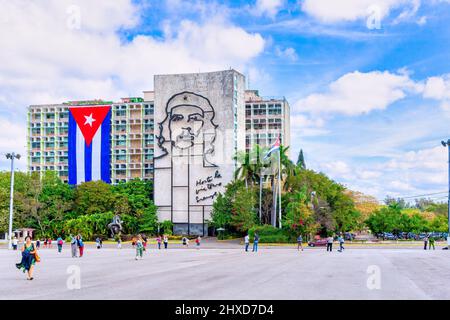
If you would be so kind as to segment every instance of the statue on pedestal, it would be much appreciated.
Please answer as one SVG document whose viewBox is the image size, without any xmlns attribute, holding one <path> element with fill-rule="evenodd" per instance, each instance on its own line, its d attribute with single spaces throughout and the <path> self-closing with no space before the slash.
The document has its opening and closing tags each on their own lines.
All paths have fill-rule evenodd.
<svg viewBox="0 0 450 320">
<path fill-rule="evenodd" d="M 109 224 L 108 225 L 109 230 L 110 229 L 112 238 L 115 238 L 116 235 L 120 235 L 123 228 L 122 229 L 122 225 L 123 221 L 121 220 L 119 215 L 115 215 L 113 218 L 112 222 Z"/>
</svg>

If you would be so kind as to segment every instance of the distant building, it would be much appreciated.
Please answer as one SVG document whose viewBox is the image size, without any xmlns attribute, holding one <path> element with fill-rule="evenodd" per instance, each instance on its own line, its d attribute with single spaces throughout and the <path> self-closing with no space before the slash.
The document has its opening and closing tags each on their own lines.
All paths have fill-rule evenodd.
<svg viewBox="0 0 450 320">
<path fill-rule="evenodd" d="M 111 120 L 112 124 L 111 135 L 111 180 L 114 185 L 122 181 L 128 181 L 135 178 L 139 178 L 145 180 L 149 180 L 153 179 L 154 132 L 154 106 L 153 101 L 145 101 L 141 98 L 122 98 L 120 103 L 112 103 L 112 113 Z"/>
<path fill-rule="evenodd" d="M 256 144 L 262 147 L 270 147 L 276 141 L 279 136 L 280 142 L 285 147 L 290 146 L 290 107 L 288 101 L 284 98 L 265 98 L 260 96 L 258 90 L 246 90 L 245 94 L 246 126 L 246 150 L 248 151 L 253 149 Z"/>
</svg>

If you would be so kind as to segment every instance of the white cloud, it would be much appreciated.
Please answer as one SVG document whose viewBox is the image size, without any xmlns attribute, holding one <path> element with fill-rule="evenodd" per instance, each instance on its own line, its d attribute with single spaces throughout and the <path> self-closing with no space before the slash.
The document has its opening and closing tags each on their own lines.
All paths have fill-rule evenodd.
<svg viewBox="0 0 450 320">
<path fill-rule="evenodd" d="M 257 15 L 263 16 L 261 15 L 266 15 L 273 18 L 280 10 L 283 7 L 285 0 L 257 0 L 255 6 L 251 11 Z"/>
<path fill-rule="evenodd" d="M 445 110 L 450 110 L 450 73 L 442 76 L 431 77 L 426 80 L 424 88 L 423 93 L 424 98 L 427 98 L 436 100 L 441 101 L 441 108 Z"/>
<path fill-rule="evenodd" d="M 411 9 L 405 9 L 401 14 L 401 19 L 416 13 L 421 2 L 417 0 L 342 0 L 338 1 L 332 0 L 305 0 L 302 5 L 302 10 L 308 14 L 323 22 L 330 23 L 345 21 L 354 21 L 367 18 L 374 12 L 374 8 L 380 19 L 386 18 L 393 9 L 406 6 Z"/>
<path fill-rule="evenodd" d="M 407 75 L 376 71 L 365 73 L 356 71 L 348 74 L 341 77 L 329 85 L 327 92 L 311 94 L 295 104 L 295 111 L 318 113 L 340 113 L 348 115 L 356 115 L 368 113 L 374 110 L 384 110 L 391 104 L 404 98 L 408 92 L 417 92 L 421 90 L 419 85 L 410 79 Z"/>
<path fill-rule="evenodd" d="M 325 135 L 330 132 L 324 128 L 325 122 L 324 118 L 318 117 L 311 117 L 305 114 L 292 114 L 290 118 L 291 132 L 292 138 L 295 139 L 303 137 L 317 136 Z"/>
<path fill-rule="evenodd" d="M 402 181 L 394 180 L 396 181 L 392 181 L 388 184 L 388 188 L 390 188 L 396 190 L 396 192 L 401 191 L 399 192 L 408 191 L 412 191 L 416 189 L 409 184 Z"/>
<path fill-rule="evenodd" d="M 6 153 L 13 152 L 20 154 L 22 157 L 20 160 L 15 162 L 15 167 L 21 169 L 25 169 L 26 165 L 26 128 L 25 123 L 21 124 L 15 123 L 8 120 L 0 117 L 0 127 L 2 130 L 0 141 L 0 167 L 9 168 L 10 164 L 9 160 L 6 160 L 5 155 Z"/>
<path fill-rule="evenodd" d="M 407 152 L 398 156 L 387 163 L 386 168 L 391 169 L 410 170 L 417 169 L 421 170 L 426 169 L 437 170 L 441 172 L 445 172 L 447 165 L 447 154 L 442 146 L 438 146 L 433 148 Z"/>
<path fill-rule="evenodd" d="M 277 46 L 275 48 L 275 53 L 277 57 L 293 62 L 297 61 L 298 60 L 298 56 L 295 49 L 291 47 L 290 47 L 283 49 L 281 47 Z"/>
</svg>

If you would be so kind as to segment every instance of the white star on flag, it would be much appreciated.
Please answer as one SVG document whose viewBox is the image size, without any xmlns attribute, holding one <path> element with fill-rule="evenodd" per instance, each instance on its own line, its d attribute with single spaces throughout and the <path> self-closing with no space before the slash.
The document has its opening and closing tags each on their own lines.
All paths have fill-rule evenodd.
<svg viewBox="0 0 450 320">
<path fill-rule="evenodd" d="M 91 112 L 90 116 L 84 116 L 86 120 L 87 121 L 83 124 L 85 125 L 89 124 L 92 127 L 93 122 L 97 121 L 93 118 L 93 114 Z"/>
</svg>

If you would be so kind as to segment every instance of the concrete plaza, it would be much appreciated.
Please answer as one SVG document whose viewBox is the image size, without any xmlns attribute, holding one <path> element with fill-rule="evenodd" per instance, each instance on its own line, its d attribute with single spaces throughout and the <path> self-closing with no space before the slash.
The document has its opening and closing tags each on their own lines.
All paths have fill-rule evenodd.
<svg viewBox="0 0 450 320">
<path fill-rule="evenodd" d="M 56 253 L 56 248 L 39 250 L 43 261 L 37 264 L 34 281 L 28 281 L 23 273 L 15 268 L 15 263 L 19 261 L 19 252 L 10 251 L 0 248 L 0 299 L 201 299 L 357 299 L 450 299 L 450 251 L 445 250 L 425 251 L 418 248 L 350 248 L 342 253 L 337 252 L 327 253 L 324 248 L 308 248 L 301 252 L 289 247 L 260 247 L 259 253 L 245 252 L 238 246 L 196 249 L 184 249 L 177 247 L 167 250 L 157 250 L 153 247 L 145 253 L 143 260 L 135 261 L 133 248 L 126 246 L 120 250 L 111 246 L 98 250 L 91 246 L 87 247 L 84 258 L 71 258 L 69 247 L 65 246 L 61 254 Z M 81 288 L 69 290 L 67 283 L 73 269 L 80 271 Z"/>
</svg>

